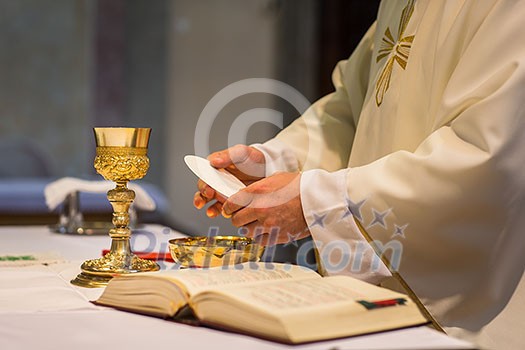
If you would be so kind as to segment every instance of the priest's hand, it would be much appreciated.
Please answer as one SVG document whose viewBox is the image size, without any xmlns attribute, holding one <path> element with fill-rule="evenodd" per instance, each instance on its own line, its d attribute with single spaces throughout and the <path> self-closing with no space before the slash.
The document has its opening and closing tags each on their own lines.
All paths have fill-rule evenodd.
<svg viewBox="0 0 525 350">
<path fill-rule="evenodd" d="M 310 235 L 303 214 L 300 195 L 300 173 L 279 173 L 253 183 L 230 197 L 223 203 L 222 210 L 224 217 L 231 217 L 232 223 L 237 227 L 242 227 L 246 236 L 254 239 L 265 245 L 281 244 L 304 238 Z"/>
<path fill-rule="evenodd" d="M 263 153 L 256 149 L 245 145 L 237 145 L 225 150 L 213 153 L 208 156 L 211 165 L 219 169 L 223 168 L 229 171 L 247 185 L 263 178 L 265 174 L 265 159 Z M 194 196 L 194 206 L 198 209 L 202 209 L 209 201 L 216 201 L 206 211 L 207 216 L 212 218 L 218 216 L 222 210 L 222 204 L 226 199 L 200 179 L 198 182 L 198 191 Z"/>
</svg>

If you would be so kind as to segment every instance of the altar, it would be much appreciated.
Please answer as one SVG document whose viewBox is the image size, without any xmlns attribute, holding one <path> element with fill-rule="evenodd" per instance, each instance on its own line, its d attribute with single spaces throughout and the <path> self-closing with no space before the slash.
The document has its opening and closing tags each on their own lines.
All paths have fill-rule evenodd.
<svg viewBox="0 0 525 350">
<path fill-rule="evenodd" d="M 80 265 L 84 260 L 99 257 L 110 244 L 109 236 L 85 236 L 53 233 L 47 226 L 0 226 L 0 257 L 4 257 L 0 262 L 0 349 L 98 349 L 123 348 L 128 350 L 153 348 L 200 349 L 355 349 L 472 349 L 471 345 L 450 337 L 424 326 L 330 341 L 319 342 L 297 346 L 289 346 L 252 337 L 203 327 L 197 327 L 166 320 L 119 311 L 94 305 L 90 301 L 95 300 L 102 292 L 103 288 L 85 288 L 74 286 L 70 282 L 80 271 Z M 168 239 L 183 237 L 182 233 L 161 225 L 144 225 L 134 232 L 131 241 L 133 251 L 168 253 Z M 158 261 L 162 269 L 178 268 L 172 262 Z M 6 256 L 22 257 L 32 255 L 40 260 L 5 259 Z"/>
</svg>

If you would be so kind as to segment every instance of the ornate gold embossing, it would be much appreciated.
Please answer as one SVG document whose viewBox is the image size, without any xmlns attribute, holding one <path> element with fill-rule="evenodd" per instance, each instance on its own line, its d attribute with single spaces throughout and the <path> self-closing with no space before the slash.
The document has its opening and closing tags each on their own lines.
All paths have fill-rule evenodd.
<svg viewBox="0 0 525 350">
<path fill-rule="evenodd" d="M 397 62 L 402 69 L 405 70 L 408 60 L 412 43 L 414 39 L 415 35 L 405 36 L 405 31 L 414 11 L 415 4 L 415 0 L 410 0 L 402 11 L 397 36 L 394 38 L 389 27 L 385 31 L 376 59 L 376 63 L 377 63 L 387 56 L 388 59 L 380 74 L 376 83 L 376 104 L 378 107 L 382 104 L 384 96 L 389 88 L 391 77 L 394 67 L 394 63 Z"/>
<path fill-rule="evenodd" d="M 103 258 L 85 261 L 81 267 L 83 271 L 89 272 L 97 274 L 104 273 L 118 274 L 119 273 L 129 273 L 128 265 L 133 266 L 133 270 L 140 271 L 146 271 L 155 270 L 156 264 L 155 262 L 149 260 L 141 259 L 134 255 L 128 256 L 119 252 L 108 252 Z"/>
<path fill-rule="evenodd" d="M 105 146 L 105 147 L 96 147 L 96 156 L 94 162 L 94 166 L 98 173 L 102 175 L 107 180 L 118 182 L 129 181 L 141 178 L 145 176 L 149 168 L 149 159 L 147 156 L 147 148 L 119 147 Z"/>
</svg>

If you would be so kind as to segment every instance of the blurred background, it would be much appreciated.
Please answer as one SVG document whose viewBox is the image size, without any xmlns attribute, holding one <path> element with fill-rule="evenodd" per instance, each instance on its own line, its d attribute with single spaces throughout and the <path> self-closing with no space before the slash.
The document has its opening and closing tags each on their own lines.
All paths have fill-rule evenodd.
<svg viewBox="0 0 525 350">
<path fill-rule="evenodd" d="M 330 76 L 337 61 L 348 57 L 376 16 L 379 1 L 345 0 L 63 0 L 0 0 L 0 224 L 46 223 L 57 219 L 38 212 L 35 196 L 42 197 L 41 184 L 66 176 L 99 180 L 92 166 L 95 149 L 92 127 L 97 126 L 151 127 L 153 131 L 148 152 L 151 162 L 149 173 L 144 179 L 160 203 L 156 214 L 148 218 L 189 234 L 206 234 L 211 226 L 219 227 L 221 234 L 234 234 L 237 230 L 224 219 L 211 220 L 192 207 L 192 197 L 196 190 L 196 180 L 183 163 L 183 155 L 195 153 L 194 142 L 195 127 L 202 110 L 214 95 L 230 84 L 246 78 L 273 78 L 291 85 L 312 102 L 332 90 Z M 258 93 L 240 96 L 223 108 L 214 123 L 209 142 L 212 151 L 227 147 L 228 132 L 236 117 L 252 108 L 270 108 L 282 112 L 284 126 L 299 116 L 298 112 L 284 101 L 270 94 Z M 276 134 L 280 129 L 268 123 L 256 123 L 248 130 L 247 143 L 263 142 Z M 17 200 L 25 199 L 26 203 L 18 204 Z"/>
</svg>

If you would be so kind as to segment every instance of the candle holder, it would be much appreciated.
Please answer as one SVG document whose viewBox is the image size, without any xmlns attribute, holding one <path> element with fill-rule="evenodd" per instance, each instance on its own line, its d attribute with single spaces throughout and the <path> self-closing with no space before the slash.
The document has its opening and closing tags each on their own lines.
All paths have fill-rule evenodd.
<svg viewBox="0 0 525 350">
<path fill-rule="evenodd" d="M 144 178 L 149 168 L 149 159 L 147 155 L 147 150 L 151 128 L 94 128 L 96 144 L 96 154 L 94 165 L 96 171 L 106 179 L 116 183 L 116 187 L 107 192 L 107 197 L 113 208 L 113 215 L 112 222 L 115 227 L 109 230 L 109 234 L 112 240 L 110 251 L 101 258 L 85 261 L 81 266 L 82 272 L 70 283 L 84 287 L 105 287 L 109 281 L 115 275 L 159 270 L 159 266 L 153 261 L 141 259 L 131 252 L 130 241 L 131 231 L 129 227 L 129 209 L 135 197 L 134 191 L 127 188 L 128 181 Z"/>
</svg>

